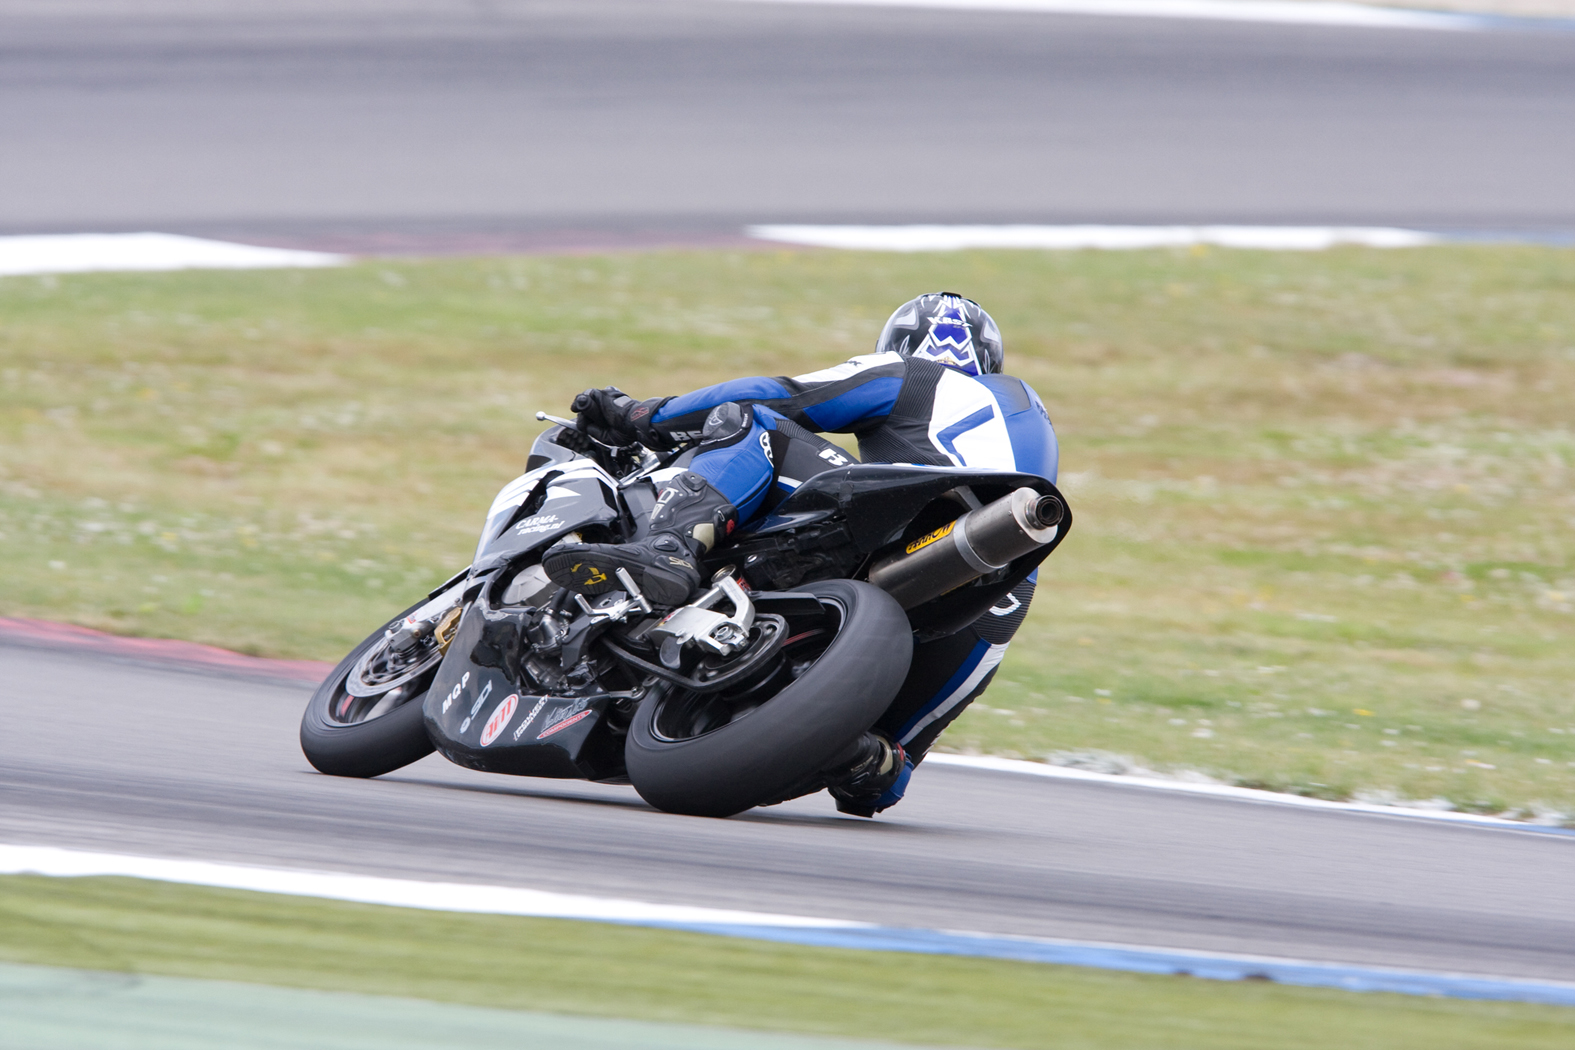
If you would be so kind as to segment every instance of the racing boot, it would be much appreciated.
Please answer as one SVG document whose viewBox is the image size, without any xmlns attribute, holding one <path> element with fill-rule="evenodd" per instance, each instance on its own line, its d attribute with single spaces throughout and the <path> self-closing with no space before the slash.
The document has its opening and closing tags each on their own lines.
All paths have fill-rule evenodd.
<svg viewBox="0 0 1575 1050">
<path fill-rule="evenodd" d="M 840 812 L 863 817 L 869 817 L 895 803 L 901 797 L 900 792 L 888 801 L 886 797 L 891 790 L 905 780 L 911 769 L 906 753 L 900 745 L 871 730 L 863 734 L 857 743 L 857 750 L 852 760 L 828 776 L 830 792 Z"/>
<path fill-rule="evenodd" d="M 699 475 L 686 470 L 663 485 L 650 518 L 650 534 L 644 539 L 628 543 L 584 543 L 566 539 L 546 550 L 542 562 L 544 571 L 557 584 L 580 594 L 594 595 L 621 588 L 616 570 L 627 569 L 646 598 L 654 605 L 672 607 L 684 604 L 697 592 L 700 582 L 699 559 L 736 526 L 737 512 L 730 502 Z"/>
</svg>

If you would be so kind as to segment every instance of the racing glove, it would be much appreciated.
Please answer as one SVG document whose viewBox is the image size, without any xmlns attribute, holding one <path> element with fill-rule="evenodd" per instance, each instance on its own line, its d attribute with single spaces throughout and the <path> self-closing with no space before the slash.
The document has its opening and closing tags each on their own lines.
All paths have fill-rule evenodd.
<svg viewBox="0 0 1575 1050">
<path fill-rule="evenodd" d="M 588 389 L 577 395 L 570 407 L 576 415 L 576 427 L 581 433 L 609 445 L 623 446 L 638 442 L 656 450 L 669 450 L 677 445 L 671 437 L 653 424 L 655 413 L 668 398 L 655 398 L 637 401 L 615 387 Z"/>
</svg>

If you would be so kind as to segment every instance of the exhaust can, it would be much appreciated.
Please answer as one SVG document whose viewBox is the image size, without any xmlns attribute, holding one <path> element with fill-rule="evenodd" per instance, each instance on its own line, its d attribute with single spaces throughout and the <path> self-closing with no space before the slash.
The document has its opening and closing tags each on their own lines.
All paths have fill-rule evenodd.
<svg viewBox="0 0 1575 1050">
<path fill-rule="evenodd" d="M 1054 541 L 1066 509 L 1058 498 L 1025 486 L 908 543 L 901 552 L 883 559 L 869 571 L 868 581 L 892 594 L 904 609 L 911 609 L 1010 564 L 1014 560 Z"/>
</svg>

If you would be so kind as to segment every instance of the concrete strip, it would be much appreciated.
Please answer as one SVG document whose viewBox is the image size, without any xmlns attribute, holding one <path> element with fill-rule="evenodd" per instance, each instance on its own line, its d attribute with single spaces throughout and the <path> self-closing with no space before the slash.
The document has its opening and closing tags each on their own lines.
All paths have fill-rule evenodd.
<svg viewBox="0 0 1575 1050">
<path fill-rule="evenodd" d="M 880 1050 L 888 1044 L 677 1024 L 576 1017 L 360 994 L 293 989 L 229 982 L 0 963 L 0 995 L 4 1018 L 0 1044 L 32 1050 L 261 1050 L 426 1050 L 517 1050 L 521 1047 L 549 1047 L 553 1050 Z"/>
</svg>

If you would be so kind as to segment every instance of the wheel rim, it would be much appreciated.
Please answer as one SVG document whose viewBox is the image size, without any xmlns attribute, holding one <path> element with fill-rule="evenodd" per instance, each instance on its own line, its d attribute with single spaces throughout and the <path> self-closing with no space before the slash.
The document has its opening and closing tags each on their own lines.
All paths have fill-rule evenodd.
<svg viewBox="0 0 1575 1050">
<path fill-rule="evenodd" d="M 392 649 L 390 637 L 385 636 L 367 650 L 351 668 L 342 687 L 347 694 L 361 698 L 380 697 L 416 679 L 440 662 L 444 654 L 443 650 L 435 641 L 430 639 L 408 656 Z"/>
<path fill-rule="evenodd" d="M 677 743 L 705 736 L 752 714 L 805 674 L 839 637 L 843 619 L 841 604 L 822 598 L 823 615 L 815 619 L 799 618 L 790 621 L 774 665 L 763 674 L 736 688 L 714 693 L 700 694 L 675 686 L 669 692 L 648 701 L 657 705 L 651 721 L 651 736 L 665 743 Z"/>
</svg>

